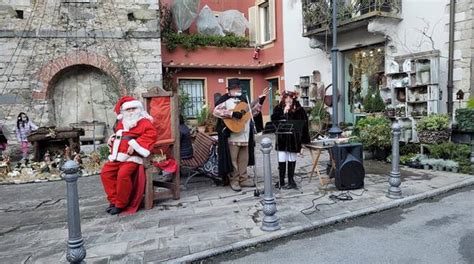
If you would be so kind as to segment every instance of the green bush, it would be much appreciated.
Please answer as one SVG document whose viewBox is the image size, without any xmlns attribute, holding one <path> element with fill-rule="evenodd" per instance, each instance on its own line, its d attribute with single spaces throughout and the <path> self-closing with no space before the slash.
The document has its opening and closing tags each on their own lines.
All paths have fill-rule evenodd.
<svg viewBox="0 0 474 264">
<path fill-rule="evenodd" d="M 373 117 L 369 116 L 369 117 L 362 119 L 356 124 L 356 128 L 358 132 L 359 140 L 363 143 L 365 148 L 369 150 L 382 149 L 388 149 L 391 145 L 391 133 L 390 120 L 385 117 Z"/>
<path fill-rule="evenodd" d="M 317 101 L 314 106 L 311 110 L 310 115 L 312 121 L 315 121 L 319 120 L 319 121 L 328 119 L 330 115 L 326 110 L 322 101 Z"/>
<path fill-rule="evenodd" d="M 470 98 L 467 104 L 467 108 L 470 109 L 474 109 L 474 98 Z"/>
<path fill-rule="evenodd" d="M 400 155 L 402 155 L 415 154 L 420 152 L 420 145 L 415 143 L 407 143 L 400 146 Z"/>
<path fill-rule="evenodd" d="M 429 158 L 440 159 L 453 160 L 459 163 L 459 172 L 463 173 L 472 174 L 474 173 L 474 169 L 469 160 L 471 152 L 471 146 L 464 144 L 456 144 L 452 142 L 444 142 L 444 143 L 428 145 L 427 147 L 429 152 Z"/>
<path fill-rule="evenodd" d="M 186 50 L 190 51 L 195 50 L 202 47 L 213 46 L 224 48 L 229 47 L 249 47 L 249 39 L 246 37 L 242 37 L 233 35 L 219 36 L 211 36 L 196 34 L 189 34 L 173 32 L 167 32 L 163 37 L 166 48 L 171 51 L 175 49 L 180 46 Z"/>
<path fill-rule="evenodd" d="M 447 115 L 443 114 L 432 114 L 432 115 L 424 117 L 418 122 L 416 128 L 417 132 L 424 131 L 440 131 L 445 130 L 449 128 L 449 118 Z"/>
<path fill-rule="evenodd" d="M 474 132 L 474 108 L 466 108 L 462 109 L 457 109 L 456 112 L 456 116 L 455 116 L 458 126 L 459 130 L 463 131 Z"/>
<path fill-rule="evenodd" d="M 108 146 L 100 146 L 98 149 L 99 155 L 101 160 L 107 159 L 110 154 L 110 151 Z"/>
</svg>

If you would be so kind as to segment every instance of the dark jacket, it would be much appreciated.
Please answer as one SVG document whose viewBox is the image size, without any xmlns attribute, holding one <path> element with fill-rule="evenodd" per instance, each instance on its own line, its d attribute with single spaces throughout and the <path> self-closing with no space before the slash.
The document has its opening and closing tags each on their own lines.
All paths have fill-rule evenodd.
<svg viewBox="0 0 474 264">
<path fill-rule="evenodd" d="M 193 149 L 191 137 L 190 130 L 185 124 L 180 124 L 179 128 L 180 134 L 180 153 L 181 159 L 191 159 L 193 156 Z"/>
<path fill-rule="evenodd" d="M 226 126 L 222 119 L 218 118 L 217 121 L 216 128 L 218 135 L 218 167 L 219 177 L 221 177 L 223 185 L 228 185 L 229 183 L 228 174 L 232 172 L 233 168 L 230 153 L 228 141 L 231 132 Z M 251 166 L 255 164 L 255 160 L 254 151 L 255 147 L 254 132 L 254 126 L 253 122 L 250 122 L 249 137 L 248 147 L 249 153 L 249 159 L 248 166 Z M 216 106 L 224 102 L 230 98 L 229 94 L 224 94 L 219 98 L 215 104 Z M 238 99 L 247 103 L 246 97 L 242 96 Z M 256 116 L 255 115 L 254 120 L 259 116 L 259 118 L 262 118 L 261 114 L 260 114 Z"/>
<path fill-rule="evenodd" d="M 278 104 L 274 109 L 272 114 L 271 119 L 277 129 L 276 134 L 276 143 L 275 149 L 278 151 L 286 151 L 296 153 L 300 153 L 303 144 L 310 143 L 309 131 L 308 122 L 308 118 L 306 113 L 303 107 L 298 104 L 297 108 L 293 111 L 290 111 L 285 115 L 282 107 Z M 279 130 L 281 132 L 292 132 L 291 134 L 285 135 L 278 135 Z M 283 124 L 287 124 L 286 126 Z"/>
</svg>

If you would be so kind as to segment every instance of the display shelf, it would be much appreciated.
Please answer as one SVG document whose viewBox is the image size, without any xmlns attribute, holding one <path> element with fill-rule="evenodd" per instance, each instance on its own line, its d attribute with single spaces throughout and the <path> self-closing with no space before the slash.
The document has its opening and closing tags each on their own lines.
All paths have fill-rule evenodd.
<svg viewBox="0 0 474 264">
<path fill-rule="evenodd" d="M 405 122 L 406 129 L 411 129 L 410 134 L 407 130 L 405 137 L 405 141 L 418 141 L 416 130 L 415 131 L 416 124 L 423 116 L 439 112 L 440 89 L 438 81 L 439 69 L 439 51 L 417 53 L 393 58 L 400 67 L 399 72 L 390 73 L 386 74 L 388 85 L 391 89 L 393 107 L 405 106 L 405 115 L 404 120 L 411 120 Z M 409 66 L 409 71 L 404 72 L 402 69 L 404 64 Z"/>
</svg>

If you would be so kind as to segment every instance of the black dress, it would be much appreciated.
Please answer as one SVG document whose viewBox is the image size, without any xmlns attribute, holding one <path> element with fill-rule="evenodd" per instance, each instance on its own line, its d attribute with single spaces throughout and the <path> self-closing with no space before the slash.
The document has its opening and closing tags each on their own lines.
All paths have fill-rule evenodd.
<svg viewBox="0 0 474 264">
<path fill-rule="evenodd" d="M 292 128 L 292 134 L 286 135 L 276 135 L 277 139 L 275 149 L 278 151 L 283 151 L 297 153 L 301 152 L 302 144 L 310 143 L 308 123 L 308 118 L 304 108 L 297 104 L 296 109 L 285 114 L 283 108 L 279 104 L 275 107 L 272 114 L 271 119 L 278 131 L 289 131 L 288 128 Z"/>
</svg>

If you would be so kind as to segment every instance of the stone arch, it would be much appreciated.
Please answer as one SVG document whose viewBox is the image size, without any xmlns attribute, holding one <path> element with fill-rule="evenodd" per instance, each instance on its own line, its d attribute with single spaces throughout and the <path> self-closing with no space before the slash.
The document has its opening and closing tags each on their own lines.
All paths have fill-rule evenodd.
<svg viewBox="0 0 474 264">
<path fill-rule="evenodd" d="M 39 81 L 38 85 L 33 92 L 33 98 L 45 100 L 50 96 L 56 78 L 61 75 L 61 72 L 73 66 L 80 65 L 86 65 L 94 67 L 102 71 L 113 78 L 117 82 L 120 91 L 123 95 L 127 94 L 126 83 L 124 78 L 117 66 L 106 57 L 95 53 L 87 52 L 82 51 L 82 52 L 68 54 L 61 57 L 56 58 L 49 62 L 38 71 L 37 77 Z"/>
</svg>

